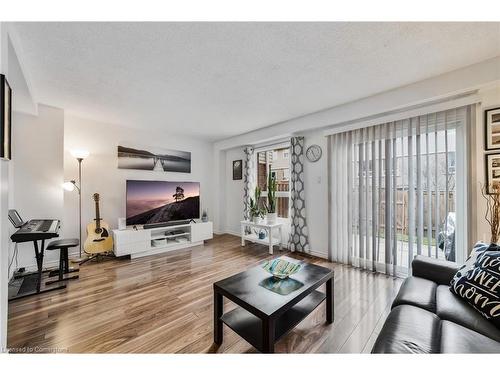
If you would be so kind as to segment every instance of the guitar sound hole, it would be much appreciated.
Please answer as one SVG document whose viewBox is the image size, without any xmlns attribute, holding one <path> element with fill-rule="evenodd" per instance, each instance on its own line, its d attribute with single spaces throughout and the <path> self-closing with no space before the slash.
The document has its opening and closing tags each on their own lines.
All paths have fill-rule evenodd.
<svg viewBox="0 0 500 375">
<path fill-rule="evenodd" d="M 102 228 L 96 228 L 95 231 L 96 234 L 100 234 L 102 232 Z"/>
</svg>

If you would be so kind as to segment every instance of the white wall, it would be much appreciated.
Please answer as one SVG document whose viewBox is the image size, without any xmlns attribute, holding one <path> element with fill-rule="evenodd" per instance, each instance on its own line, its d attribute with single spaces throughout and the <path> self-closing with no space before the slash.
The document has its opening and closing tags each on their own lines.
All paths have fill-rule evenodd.
<svg viewBox="0 0 500 375">
<path fill-rule="evenodd" d="M 70 154 L 71 149 L 87 149 L 90 153 L 89 158 L 83 161 L 82 217 L 83 227 L 95 217 L 95 212 L 92 194 L 97 191 L 101 197 L 101 217 L 110 224 L 111 228 L 117 228 L 118 217 L 125 217 L 125 199 L 126 189 L 125 180 L 130 179 L 185 181 L 195 181 L 200 182 L 201 197 L 201 207 L 208 209 L 209 219 L 213 213 L 212 196 L 212 186 L 215 180 L 213 173 L 213 157 L 212 144 L 207 142 L 190 138 L 174 136 L 159 132 L 147 132 L 115 125 L 102 123 L 66 114 L 64 122 L 64 174 L 65 180 L 77 179 L 78 173 L 78 163 Z M 125 170 L 117 168 L 117 147 L 121 144 L 126 146 L 155 147 L 191 151 L 191 174 L 158 171 Z M 78 196 L 75 192 L 64 192 L 63 235 L 69 237 L 78 237 Z M 85 230 L 82 235 L 85 240 Z"/>
<path fill-rule="evenodd" d="M 8 250 L 10 245 L 9 234 L 9 229 L 8 210 L 12 202 L 13 180 L 13 162 L 0 159 L 0 274 L 0 353 L 6 348 L 7 342 L 8 289 L 8 281 L 10 277 L 8 268 L 9 254 Z M 12 104 L 13 110 L 17 110 L 21 105 L 32 109 L 36 107 L 29 89 L 30 85 L 17 53 L 17 49 L 18 45 L 14 43 L 15 36 L 11 27 L 4 22 L 0 22 L 0 73 L 6 75 L 13 92 Z M 13 130 L 16 125 L 14 118 L 12 124 Z"/>
<path fill-rule="evenodd" d="M 8 162 L 0 160 L 0 251 L 0 338 L 0 352 L 6 348 L 7 338 L 8 295 L 8 252 L 4 250 L 9 247 L 8 234 L 7 230 L 8 226 L 7 214 L 8 210 L 8 191 L 9 185 Z M 7 35 L 5 23 L 0 22 L 0 73 L 7 74 Z"/>
<path fill-rule="evenodd" d="M 428 103 L 479 89 L 479 95 L 482 99 L 482 104 L 478 110 L 476 146 L 477 150 L 477 181 L 469 181 L 472 186 L 484 181 L 484 157 L 483 153 L 484 135 L 483 131 L 484 125 L 482 114 L 484 108 L 500 106 L 499 87 L 497 83 L 500 79 L 500 56 L 490 60 L 403 87 L 329 109 L 286 121 L 264 128 L 214 143 L 214 156 L 227 162 L 225 152 L 246 145 L 253 145 L 295 135 L 305 135 L 306 147 L 316 142 L 323 148 L 323 156 L 316 164 L 306 161 L 305 170 L 306 205 L 310 244 L 313 253 L 322 256 L 327 255 L 328 243 L 328 210 L 327 163 L 325 129 L 354 124 L 360 119 L 369 119 L 390 111 L 395 111 L 408 107 Z M 487 226 L 482 216 L 484 212 L 484 203 L 478 192 L 473 203 L 477 208 L 477 229 L 478 237 L 484 239 L 489 238 Z M 234 214 L 233 208 L 223 208 L 222 202 L 227 202 L 216 189 L 214 198 L 219 204 L 220 215 L 216 218 L 222 223 L 229 222 Z M 231 193 L 236 197 L 236 191 Z M 233 230 L 229 225 L 228 230 Z"/>
<path fill-rule="evenodd" d="M 326 172 L 327 170 L 327 140 L 322 131 L 313 131 L 301 134 L 305 139 L 305 149 L 314 144 L 320 145 L 322 152 L 322 156 L 317 162 L 311 163 L 305 158 L 304 172 L 306 195 L 306 218 L 309 231 L 309 237 L 311 254 L 326 258 L 328 257 L 328 180 Z"/>
<path fill-rule="evenodd" d="M 12 133 L 13 155 L 11 163 L 13 167 L 13 186 L 10 207 L 17 209 L 24 220 L 35 218 L 47 218 L 62 219 L 63 213 L 63 190 L 61 186 L 64 180 L 63 168 L 64 132 L 64 114 L 63 110 L 39 104 L 37 116 L 14 112 Z M 32 269 L 36 267 L 36 261 L 32 243 L 18 244 L 18 265 Z M 46 251 L 45 265 L 58 259 L 58 253 Z M 11 244 L 9 253 L 12 257 L 13 244 Z M 9 233 L 15 231 L 13 227 L 9 226 Z M 15 268 L 15 261 L 11 271 Z"/>
<path fill-rule="evenodd" d="M 472 181 L 470 185 L 475 185 L 477 193 L 476 196 L 477 201 L 475 202 L 477 209 L 477 240 L 482 240 L 487 242 L 491 239 L 489 226 L 484 218 L 484 214 L 486 210 L 486 201 L 482 196 L 480 190 L 480 184 L 486 184 L 486 178 L 485 155 L 492 153 L 499 153 L 500 151 L 485 151 L 485 134 L 484 111 L 491 108 L 500 107 L 500 84 L 498 83 L 481 91 L 480 90 L 481 102 L 477 109 L 476 132 L 476 165 L 476 181 Z"/>
<path fill-rule="evenodd" d="M 306 148 L 313 144 L 319 144 L 323 151 L 322 158 L 314 164 L 306 160 L 304 172 L 306 193 L 306 212 L 309 231 L 310 246 L 313 254 L 322 257 L 328 257 L 328 191 L 327 168 L 327 140 L 322 129 L 298 133 L 305 137 Z M 228 150 L 224 152 L 226 165 L 225 171 L 226 193 L 224 198 L 225 206 L 225 214 L 221 215 L 223 221 L 222 230 L 229 233 L 238 234 L 239 230 L 238 222 L 242 217 L 242 205 L 235 204 L 243 195 L 243 185 L 232 181 L 231 171 L 233 159 L 244 158 L 243 147 Z M 479 187 L 480 183 L 485 183 L 484 136 L 484 109 L 500 106 L 500 84 L 495 84 L 479 91 L 479 95 L 482 101 L 478 107 L 476 125 L 476 148 L 477 152 L 476 181 L 471 181 L 469 185 Z M 488 241 L 490 237 L 488 225 L 484 219 L 485 203 L 478 188 L 474 197 L 476 201 L 472 203 L 477 206 L 477 240 Z"/>
<path fill-rule="evenodd" d="M 311 253 L 318 256 L 324 257 L 328 257 L 328 227 L 327 204 L 328 195 L 327 192 L 327 179 L 325 175 L 326 169 L 326 138 L 321 131 L 313 131 L 302 134 L 305 138 L 305 144 L 306 148 L 313 144 L 317 144 L 321 146 L 323 150 L 323 157 L 316 163 L 305 162 L 304 173 L 306 193 L 306 212 L 309 228 Z M 241 234 L 239 222 L 243 219 L 243 191 L 244 185 L 243 180 L 235 181 L 232 180 L 232 162 L 235 160 L 245 160 L 245 155 L 242 147 L 227 150 L 219 157 L 224 158 L 225 166 L 224 170 L 225 178 L 224 176 L 225 193 L 222 197 L 224 208 L 224 212 L 221 216 L 222 223 L 220 231 L 237 235 Z M 288 241 L 289 230 L 285 229 L 283 234 L 285 243 Z"/>
<path fill-rule="evenodd" d="M 61 188 L 62 182 L 78 178 L 78 163 L 70 154 L 71 149 L 87 149 L 91 155 L 83 163 L 82 218 L 83 229 L 82 240 L 85 240 L 85 225 L 95 217 L 94 204 L 92 198 L 93 192 L 99 192 L 101 196 L 101 216 L 110 224 L 111 228 L 117 228 L 118 217 L 125 217 L 125 180 L 130 179 L 139 179 L 185 181 L 196 181 L 201 183 L 201 207 L 208 210 L 209 219 L 213 210 L 211 197 L 213 189 L 212 146 L 209 142 L 174 136 L 159 132 L 145 132 L 110 124 L 105 124 L 64 114 L 63 110 L 39 104 L 37 116 L 13 112 L 13 161 L 9 162 L 12 178 L 10 179 L 11 193 L 5 208 L 16 208 L 25 220 L 33 218 L 54 218 L 62 220 L 60 237 L 78 237 L 78 193 L 74 192 L 66 192 Z M 192 155 L 192 169 L 191 174 L 117 169 L 117 148 L 119 144 L 134 146 L 169 148 L 190 151 Z M 19 244 L 18 255 L 18 264 L 13 263 L 11 273 L 16 267 L 37 268 L 32 244 Z M 49 266 L 58 259 L 58 254 L 48 251 L 44 266 Z M 7 240 L 9 251 L 9 259 L 13 259 L 14 245 Z M 8 231 L 7 236 L 14 231 L 10 223 L 1 226 Z M 8 174 L 10 169 L 6 168 L 4 172 Z"/>
<path fill-rule="evenodd" d="M 243 202 L 244 186 L 244 180 L 232 180 L 232 162 L 235 160 L 241 160 L 245 163 L 245 155 L 243 147 L 240 148 L 230 149 L 225 152 L 225 194 L 223 199 L 225 200 L 225 213 L 223 216 L 224 223 L 223 224 L 223 231 L 231 234 L 239 235 L 240 231 L 240 221 L 243 220 L 243 212 L 244 206 Z"/>
</svg>

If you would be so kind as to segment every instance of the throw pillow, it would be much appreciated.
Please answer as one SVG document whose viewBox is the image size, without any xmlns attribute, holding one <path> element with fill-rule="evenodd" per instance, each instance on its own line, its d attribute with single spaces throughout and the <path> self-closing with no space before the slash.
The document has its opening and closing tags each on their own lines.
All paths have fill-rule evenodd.
<svg viewBox="0 0 500 375">
<path fill-rule="evenodd" d="M 477 310 L 497 327 L 500 328 L 500 252 L 498 246 L 495 247 L 499 250 L 494 250 L 490 247 L 485 251 L 478 255 L 474 267 L 454 283 L 450 288 L 452 292 L 463 299 Z"/>
<path fill-rule="evenodd" d="M 469 271 L 474 268 L 474 265 L 476 261 L 477 257 L 485 251 L 489 249 L 489 245 L 479 240 L 474 246 L 471 252 L 464 265 L 461 266 L 453 278 L 451 282 L 451 286 Z"/>
</svg>

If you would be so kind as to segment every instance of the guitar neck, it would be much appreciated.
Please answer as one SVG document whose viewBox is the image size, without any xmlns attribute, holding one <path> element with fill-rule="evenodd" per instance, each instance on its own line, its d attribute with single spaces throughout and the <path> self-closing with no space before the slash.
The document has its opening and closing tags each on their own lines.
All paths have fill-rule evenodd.
<svg viewBox="0 0 500 375">
<path fill-rule="evenodd" d="M 95 217 L 96 223 L 96 228 L 100 228 L 100 218 L 99 201 L 97 200 L 96 199 L 95 203 L 96 219 Z"/>
</svg>

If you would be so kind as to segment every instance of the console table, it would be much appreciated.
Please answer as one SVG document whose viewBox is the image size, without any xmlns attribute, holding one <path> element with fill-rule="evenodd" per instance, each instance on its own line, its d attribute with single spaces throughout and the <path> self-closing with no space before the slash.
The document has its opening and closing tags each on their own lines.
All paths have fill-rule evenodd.
<svg viewBox="0 0 500 375">
<path fill-rule="evenodd" d="M 273 246 L 278 244 L 281 251 L 282 247 L 282 229 L 283 223 L 277 222 L 270 224 L 266 222 L 259 223 L 255 223 L 252 221 L 245 220 L 240 222 L 241 224 L 241 246 L 245 246 L 245 241 L 248 241 L 265 245 L 268 245 L 269 249 L 269 254 L 273 255 Z M 262 229 L 266 230 L 268 234 L 267 238 L 261 239 L 254 233 L 246 234 L 244 229 L 248 227 Z M 277 230 L 279 233 L 279 237 L 273 237 L 273 233 Z"/>
</svg>

